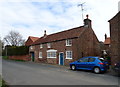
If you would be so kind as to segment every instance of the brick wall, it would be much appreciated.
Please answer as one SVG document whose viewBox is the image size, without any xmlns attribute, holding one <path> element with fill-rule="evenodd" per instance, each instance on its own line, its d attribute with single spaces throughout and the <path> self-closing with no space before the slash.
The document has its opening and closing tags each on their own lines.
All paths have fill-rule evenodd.
<svg viewBox="0 0 120 87">
<path fill-rule="evenodd" d="M 116 14 L 109 22 L 110 22 L 110 30 L 111 44 L 110 50 L 111 52 L 111 59 L 112 65 L 116 62 L 120 61 L 120 11 L 118 14 L 117 12 L 117 16 Z"/>
<path fill-rule="evenodd" d="M 8 58 L 12 60 L 19 60 L 30 61 L 31 60 L 30 55 L 22 55 L 18 56 L 9 56 Z"/>
</svg>

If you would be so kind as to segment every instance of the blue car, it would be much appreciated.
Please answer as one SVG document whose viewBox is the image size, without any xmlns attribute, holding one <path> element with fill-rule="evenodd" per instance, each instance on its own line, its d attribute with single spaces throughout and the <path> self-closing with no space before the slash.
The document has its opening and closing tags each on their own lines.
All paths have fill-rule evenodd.
<svg viewBox="0 0 120 87">
<path fill-rule="evenodd" d="M 109 65 L 107 61 L 103 60 L 105 59 L 100 57 L 88 56 L 90 57 L 85 57 L 81 58 L 78 60 L 74 62 L 70 63 L 70 68 L 73 70 L 80 69 L 87 70 L 91 70 L 95 73 L 98 73 L 107 71 L 109 69 Z"/>
</svg>

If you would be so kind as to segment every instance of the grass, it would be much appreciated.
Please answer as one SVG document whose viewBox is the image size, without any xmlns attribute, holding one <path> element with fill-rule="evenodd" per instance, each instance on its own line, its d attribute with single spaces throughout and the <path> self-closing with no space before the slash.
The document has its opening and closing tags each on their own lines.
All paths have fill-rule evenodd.
<svg viewBox="0 0 120 87">
<path fill-rule="evenodd" d="M 9 87 L 3 79 L 2 82 L 2 86 L 0 87 Z"/>
<path fill-rule="evenodd" d="M 8 56 L 2 56 L 3 59 L 8 59 Z"/>
<path fill-rule="evenodd" d="M 6 83 L 1 77 L 0 75 L 0 87 L 9 87 Z"/>
<path fill-rule="evenodd" d="M 2 79 L 0 75 L 0 87 L 2 87 Z"/>
</svg>

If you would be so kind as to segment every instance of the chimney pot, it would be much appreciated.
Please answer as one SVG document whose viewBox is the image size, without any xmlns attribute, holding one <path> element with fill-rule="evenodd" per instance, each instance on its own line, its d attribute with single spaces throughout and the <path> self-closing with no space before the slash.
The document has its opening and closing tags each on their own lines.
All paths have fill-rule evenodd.
<svg viewBox="0 0 120 87">
<path fill-rule="evenodd" d="M 44 30 L 44 36 L 46 36 L 46 30 Z"/>
<path fill-rule="evenodd" d="M 86 16 L 88 20 L 89 15 L 87 14 Z"/>
<path fill-rule="evenodd" d="M 105 34 L 105 39 L 107 39 L 107 34 Z"/>
</svg>

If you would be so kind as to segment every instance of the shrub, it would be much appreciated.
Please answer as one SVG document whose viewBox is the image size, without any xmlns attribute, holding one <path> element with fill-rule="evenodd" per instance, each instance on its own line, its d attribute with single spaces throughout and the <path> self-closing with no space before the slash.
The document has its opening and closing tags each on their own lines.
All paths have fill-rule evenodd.
<svg viewBox="0 0 120 87">
<path fill-rule="evenodd" d="M 6 46 L 2 53 L 3 57 L 4 56 L 6 55 L 6 51 L 7 52 L 7 56 L 20 55 L 25 55 L 29 53 L 29 47 L 25 46 Z"/>
</svg>

